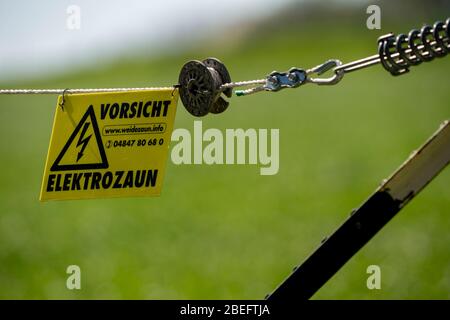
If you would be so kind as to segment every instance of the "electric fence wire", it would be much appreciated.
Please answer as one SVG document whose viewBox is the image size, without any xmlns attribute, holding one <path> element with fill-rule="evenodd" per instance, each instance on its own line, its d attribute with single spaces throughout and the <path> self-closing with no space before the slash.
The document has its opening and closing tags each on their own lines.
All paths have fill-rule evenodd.
<svg viewBox="0 0 450 320">
<path fill-rule="evenodd" d="M 336 59 L 329 60 L 320 65 L 305 71 L 301 69 L 293 68 L 287 72 L 273 72 L 262 79 L 233 82 L 221 84 L 219 90 L 223 91 L 229 89 L 259 85 L 248 89 L 235 91 L 237 97 L 263 91 L 278 91 L 285 88 L 294 88 L 306 83 L 314 83 L 320 85 L 333 85 L 339 83 L 345 74 L 359 70 L 381 63 L 385 69 L 393 75 L 400 75 L 409 71 L 409 67 L 433 60 L 434 58 L 446 56 L 450 51 L 450 17 L 445 22 L 437 21 L 433 26 L 425 25 L 419 30 L 413 29 L 407 35 L 403 34 L 396 36 L 391 33 L 378 38 L 378 54 L 344 64 Z M 154 90 L 173 90 L 180 85 L 169 87 L 112 88 L 61 89 L 0 89 L 0 94 L 64 94 L 137 91 Z M 321 75 L 331 70 L 334 74 L 331 78 L 312 78 L 312 74 Z"/>
</svg>

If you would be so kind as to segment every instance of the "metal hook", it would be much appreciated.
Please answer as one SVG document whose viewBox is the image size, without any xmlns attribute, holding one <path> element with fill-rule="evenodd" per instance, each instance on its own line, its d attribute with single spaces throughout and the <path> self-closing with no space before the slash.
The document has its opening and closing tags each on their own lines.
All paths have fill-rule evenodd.
<svg viewBox="0 0 450 320">
<path fill-rule="evenodd" d="M 327 78 L 312 78 L 308 75 L 315 74 L 320 75 L 330 70 L 342 65 L 341 61 L 336 59 L 332 59 L 327 61 L 322 64 L 308 70 L 307 71 L 308 78 L 307 76 L 306 82 L 314 83 L 320 85 L 333 85 L 338 83 L 342 79 L 344 75 L 344 71 L 340 69 L 334 71 L 334 76 Z"/>
<path fill-rule="evenodd" d="M 173 84 L 173 89 L 171 95 L 173 98 L 175 90 L 181 87 L 181 85 L 179 84 L 175 84 L 174 86 Z"/>
<path fill-rule="evenodd" d="M 63 90 L 62 94 L 62 98 L 60 103 L 59 104 L 59 105 L 64 112 L 65 96 L 66 92 L 70 89 L 68 88 L 67 88 Z"/>
</svg>

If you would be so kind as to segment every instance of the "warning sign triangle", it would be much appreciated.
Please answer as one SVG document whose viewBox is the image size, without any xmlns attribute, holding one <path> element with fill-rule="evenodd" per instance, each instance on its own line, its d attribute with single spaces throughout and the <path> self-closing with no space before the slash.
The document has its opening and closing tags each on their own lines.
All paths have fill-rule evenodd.
<svg viewBox="0 0 450 320">
<path fill-rule="evenodd" d="M 52 171 L 84 170 L 91 169 L 102 169 L 109 167 L 104 147 L 102 142 L 100 133 L 94 110 L 92 105 L 90 105 L 66 143 L 50 169 Z"/>
</svg>

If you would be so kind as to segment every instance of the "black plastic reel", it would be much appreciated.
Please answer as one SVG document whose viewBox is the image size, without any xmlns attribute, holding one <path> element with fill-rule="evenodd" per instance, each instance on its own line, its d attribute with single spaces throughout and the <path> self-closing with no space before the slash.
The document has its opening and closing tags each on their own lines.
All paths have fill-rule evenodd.
<svg viewBox="0 0 450 320">
<path fill-rule="evenodd" d="M 228 88 L 224 90 L 220 90 L 221 85 L 227 83 L 231 82 L 231 78 L 224 64 L 216 58 L 208 58 L 202 61 L 193 60 L 186 63 L 182 68 L 179 75 L 180 95 L 183 104 L 189 113 L 195 116 L 200 117 L 204 116 L 211 112 L 215 114 L 221 113 L 227 109 L 229 102 L 224 99 L 222 92 L 228 97 L 232 97 L 232 88 Z"/>
</svg>

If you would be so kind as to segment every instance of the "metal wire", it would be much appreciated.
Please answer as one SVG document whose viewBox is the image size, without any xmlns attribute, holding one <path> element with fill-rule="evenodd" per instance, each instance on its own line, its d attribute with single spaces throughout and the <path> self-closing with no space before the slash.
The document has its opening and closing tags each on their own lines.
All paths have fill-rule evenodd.
<svg viewBox="0 0 450 320">
<path fill-rule="evenodd" d="M 175 87 L 144 87 L 140 88 L 98 88 L 76 89 L 0 89 L 0 94 L 64 94 L 87 93 L 110 92 L 114 92 L 121 91 L 119 92 L 136 91 L 141 91 L 164 90 L 173 90 Z"/>
<path fill-rule="evenodd" d="M 60 94 L 67 93 L 65 94 L 88 93 L 111 92 L 145 91 L 158 90 L 172 90 L 176 87 L 174 86 L 170 87 L 147 87 L 125 88 L 93 88 L 71 89 L 5 89 L 0 89 L 0 94 L 10 95 L 19 94 Z M 262 84 L 266 83 L 266 79 L 259 79 L 255 80 L 243 81 L 236 82 L 232 82 L 221 85 L 220 90 L 224 90 L 228 88 L 233 88 L 245 86 L 258 84 Z"/>
<path fill-rule="evenodd" d="M 433 26 L 424 26 L 420 31 L 415 29 L 411 30 L 408 36 L 401 34 L 395 37 L 392 33 L 379 38 L 379 49 L 377 54 L 368 57 L 343 64 L 338 60 L 329 60 L 322 64 L 308 70 L 306 80 L 300 83 L 291 83 L 291 85 L 280 87 L 282 88 L 291 87 L 297 87 L 301 84 L 308 83 L 313 83 L 321 85 L 333 85 L 338 83 L 343 77 L 345 73 L 350 73 L 359 70 L 381 63 L 385 69 L 395 76 L 407 72 L 410 66 L 418 64 L 423 61 L 429 61 L 436 57 L 441 57 L 447 55 L 450 51 L 449 35 L 450 29 L 450 17 L 444 22 L 437 21 Z M 0 94 L 63 94 L 84 93 L 141 91 L 150 90 L 174 90 L 178 85 L 171 87 L 116 88 L 70 89 L 0 89 Z M 224 91 L 231 88 L 244 87 L 255 85 L 261 85 L 243 90 L 236 91 L 236 95 L 241 96 L 263 91 L 277 91 L 281 88 L 274 89 L 273 83 L 274 78 L 273 73 L 263 79 L 259 79 L 226 83 L 221 85 L 219 90 Z M 315 74 L 319 75 L 331 69 L 335 76 L 328 78 L 313 78 L 309 76 Z M 284 76 L 289 75 L 289 71 L 285 73 L 278 73 L 278 76 Z M 407 44 L 406 48 L 402 48 L 402 44 Z M 418 44 L 414 43 L 417 39 L 420 43 Z M 440 31 L 445 34 L 442 37 Z"/>
<path fill-rule="evenodd" d="M 344 73 L 348 73 L 366 68 L 380 63 L 381 61 L 379 54 L 377 54 L 361 59 L 350 62 L 334 68 L 334 72 L 343 70 Z M 410 48 L 404 50 L 405 54 L 410 54 L 414 51 Z M 401 56 L 398 52 L 391 55 L 392 58 L 397 58 Z M 417 48 L 419 50 L 424 50 L 426 45 L 418 45 Z M 436 45 L 437 41 L 433 41 L 429 43 L 432 46 Z"/>
<path fill-rule="evenodd" d="M 240 87 L 257 84 L 264 84 L 266 83 L 266 79 L 257 79 L 255 80 L 242 81 L 236 82 L 232 82 L 221 85 L 220 90 L 224 90 L 230 88 Z"/>
<path fill-rule="evenodd" d="M 432 26 L 425 25 L 419 30 L 413 29 L 407 35 L 403 34 L 396 36 L 392 33 L 378 38 L 378 54 L 344 64 L 337 60 L 330 60 L 314 68 L 307 70 L 307 76 L 306 80 L 300 83 L 292 83 L 288 86 L 274 87 L 273 81 L 277 81 L 276 77 L 285 76 L 290 72 L 282 73 L 275 72 L 276 76 L 272 73 L 267 76 L 265 82 L 262 86 L 250 88 L 245 90 L 235 91 L 238 96 L 246 95 L 263 91 L 277 91 L 284 88 L 294 88 L 306 83 L 313 83 L 321 85 L 333 85 L 338 83 L 343 78 L 344 74 L 360 70 L 381 63 L 385 69 L 393 75 L 400 75 L 409 71 L 409 67 L 419 64 L 424 61 L 430 61 L 437 57 L 442 57 L 447 55 L 450 51 L 450 17 L 444 22 L 438 21 Z M 334 73 L 334 77 L 328 78 L 312 78 L 311 75 L 315 73 L 319 75 L 332 69 Z M 330 68 L 331 63 L 335 62 L 334 68 Z M 249 80 L 247 84 L 252 83 Z"/>
</svg>

